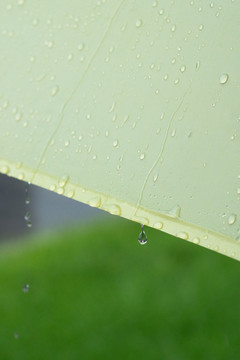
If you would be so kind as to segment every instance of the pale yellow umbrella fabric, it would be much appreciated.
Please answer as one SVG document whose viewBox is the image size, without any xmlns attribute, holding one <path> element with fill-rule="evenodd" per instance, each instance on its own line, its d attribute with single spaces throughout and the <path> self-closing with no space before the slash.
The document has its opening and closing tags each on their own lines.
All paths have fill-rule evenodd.
<svg viewBox="0 0 240 360">
<path fill-rule="evenodd" d="M 240 256 L 240 74 L 239 70 L 240 48 L 240 3 L 236 1 L 172 1 L 94 0 L 86 1 L 64 0 L 0 1 L 0 171 L 112 213 L 155 228 L 214 250 L 239 260 Z"/>
</svg>

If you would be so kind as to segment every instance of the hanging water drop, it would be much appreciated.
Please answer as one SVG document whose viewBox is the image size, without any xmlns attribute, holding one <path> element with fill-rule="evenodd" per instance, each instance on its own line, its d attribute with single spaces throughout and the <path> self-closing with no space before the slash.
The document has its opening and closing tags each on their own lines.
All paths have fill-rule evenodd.
<svg viewBox="0 0 240 360">
<path fill-rule="evenodd" d="M 188 233 L 184 232 L 179 232 L 179 234 L 178 232 L 176 236 L 183 239 L 188 240 L 189 236 Z"/>
<path fill-rule="evenodd" d="M 199 244 L 200 242 L 200 238 L 198 237 L 194 237 L 192 241 L 194 244 Z"/>
<path fill-rule="evenodd" d="M 146 234 L 144 230 L 144 226 L 142 223 L 141 226 L 142 229 L 138 237 L 138 242 L 142 245 L 146 244 L 147 242 L 147 238 Z"/>
<path fill-rule="evenodd" d="M 9 170 L 9 166 L 5 165 L 1 168 L 1 172 L 4 174 L 8 174 L 10 169 Z"/>
</svg>

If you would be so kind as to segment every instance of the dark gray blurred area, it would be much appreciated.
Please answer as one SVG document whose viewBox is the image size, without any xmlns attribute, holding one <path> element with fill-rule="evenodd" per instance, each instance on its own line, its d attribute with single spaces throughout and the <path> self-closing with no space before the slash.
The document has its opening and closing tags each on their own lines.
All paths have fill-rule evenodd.
<svg viewBox="0 0 240 360">
<path fill-rule="evenodd" d="M 16 239 L 32 233 L 46 229 L 68 226 L 88 221 L 94 221 L 100 218 L 111 218 L 111 215 L 101 210 L 89 206 L 82 203 L 34 185 L 29 185 L 29 190 L 30 204 L 25 204 L 27 183 L 5 175 L 0 174 L 0 241 L 11 238 Z M 28 227 L 24 218 L 29 211 L 32 227 Z"/>
</svg>

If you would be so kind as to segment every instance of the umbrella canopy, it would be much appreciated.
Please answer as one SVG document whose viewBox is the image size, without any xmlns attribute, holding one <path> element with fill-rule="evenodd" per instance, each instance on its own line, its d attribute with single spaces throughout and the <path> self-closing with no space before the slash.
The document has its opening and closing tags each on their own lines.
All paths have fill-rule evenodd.
<svg viewBox="0 0 240 360">
<path fill-rule="evenodd" d="M 117 1 L 97 0 L 83 1 L 65 0 L 20 1 L 0 2 L 1 33 L 0 41 L 0 172 L 27 181 L 58 193 L 193 242 L 240 260 L 240 143 L 239 139 L 240 119 L 240 74 L 239 69 L 240 3 L 234 0 L 221 4 L 202 1 L 143 1 L 125 0 Z"/>
</svg>

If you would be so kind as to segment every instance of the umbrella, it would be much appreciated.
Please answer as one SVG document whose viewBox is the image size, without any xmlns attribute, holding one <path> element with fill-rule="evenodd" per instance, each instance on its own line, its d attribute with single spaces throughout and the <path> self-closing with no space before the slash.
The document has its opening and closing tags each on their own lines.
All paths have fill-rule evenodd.
<svg viewBox="0 0 240 360">
<path fill-rule="evenodd" d="M 233 0 L 220 5 L 201 1 L 140 1 L 127 0 L 113 1 L 101 0 L 81 1 L 67 0 L 35 1 L 19 0 L 12 3 L 0 2 L 1 33 L 0 44 L 0 172 L 37 185 L 109 212 L 174 235 L 240 260 L 240 143 L 239 139 L 240 119 L 239 91 L 240 79 L 239 65 L 240 3 Z"/>
</svg>

